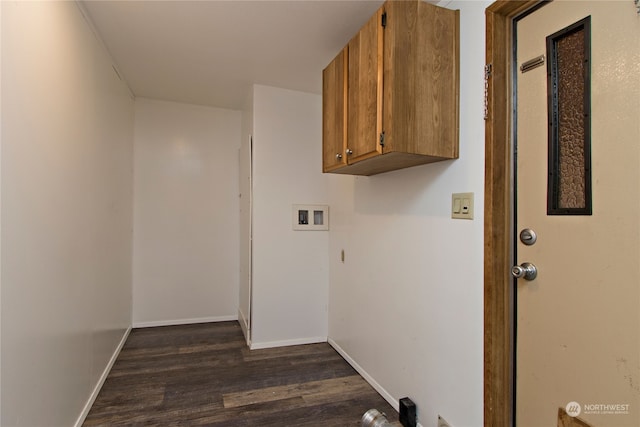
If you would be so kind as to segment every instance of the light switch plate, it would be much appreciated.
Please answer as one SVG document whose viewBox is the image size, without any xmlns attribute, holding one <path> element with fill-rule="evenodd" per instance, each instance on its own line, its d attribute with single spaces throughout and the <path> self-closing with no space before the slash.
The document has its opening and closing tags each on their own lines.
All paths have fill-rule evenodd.
<svg viewBox="0 0 640 427">
<path fill-rule="evenodd" d="M 474 215 L 474 193 L 453 193 L 451 203 L 451 218 L 458 219 L 473 219 Z"/>
</svg>

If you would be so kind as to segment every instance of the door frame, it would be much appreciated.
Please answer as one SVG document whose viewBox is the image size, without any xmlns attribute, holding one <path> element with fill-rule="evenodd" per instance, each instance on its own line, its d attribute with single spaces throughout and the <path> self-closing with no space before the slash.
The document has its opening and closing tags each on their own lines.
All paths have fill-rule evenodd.
<svg viewBox="0 0 640 427">
<path fill-rule="evenodd" d="M 515 18 L 545 0 L 498 0 L 485 9 L 486 21 L 486 64 L 491 64 L 486 87 L 485 156 L 484 275 L 484 427 L 513 426 L 514 408 L 515 361 L 514 318 L 514 287 L 510 272 L 513 256 L 513 220 L 512 216 L 513 190 L 513 174 L 514 108 L 513 46 L 514 42 L 513 22 Z"/>
</svg>

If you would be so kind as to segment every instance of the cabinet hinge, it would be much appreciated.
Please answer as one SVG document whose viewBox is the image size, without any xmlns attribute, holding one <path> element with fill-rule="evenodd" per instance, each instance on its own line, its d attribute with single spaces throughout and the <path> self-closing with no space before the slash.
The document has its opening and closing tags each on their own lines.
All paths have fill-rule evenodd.
<svg viewBox="0 0 640 427">
<path fill-rule="evenodd" d="M 387 24 L 387 16 L 386 12 L 382 14 L 381 20 L 381 24 L 383 28 L 385 28 Z"/>
<path fill-rule="evenodd" d="M 380 146 L 384 146 L 385 134 L 384 130 L 383 132 L 380 133 Z"/>
</svg>

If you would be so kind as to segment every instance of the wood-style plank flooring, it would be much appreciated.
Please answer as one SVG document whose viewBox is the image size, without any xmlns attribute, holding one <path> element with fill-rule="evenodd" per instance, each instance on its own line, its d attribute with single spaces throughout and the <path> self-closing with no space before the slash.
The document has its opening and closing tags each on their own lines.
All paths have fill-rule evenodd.
<svg viewBox="0 0 640 427">
<path fill-rule="evenodd" d="M 359 426 L 362 416 L 368 409 L 375 408 L 385 413 L 396 426 L 397 412 L 327 343 L 258 350 L 248 350 L 238 322 L 215 323 L 138 329 L 132 330 L 85 421 L 84 426 L 238 426 L 254 427 L 271 426 L 293 427 L 300 426 Z"/>
</svg>

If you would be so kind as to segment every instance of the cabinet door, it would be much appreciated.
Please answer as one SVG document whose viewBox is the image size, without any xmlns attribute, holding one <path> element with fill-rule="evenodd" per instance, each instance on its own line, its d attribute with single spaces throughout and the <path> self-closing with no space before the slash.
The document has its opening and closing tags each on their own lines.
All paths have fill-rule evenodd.
<svg viewBox="0 0 640 427">
<path fill-rule="evenodd" d="M 348 163 L 352 163 L 382 154 L 382 147 L 379 140 L 382 129 L 382 86 L 383 32 L 382 21 L 383 8 L 381 8 L 348 44 L 348 100 L 347 143 Z"/>
<path fill-rule="evenodd" d="M 348 47 L 345 47 L 323 71 L 323 172 L 328 172 L 346 165 L 347 157 L 345 153 L 347 132 L 346 124 L 347 116 L 347 73 Z"/>
<path fill-rule="evenodd" d="M 439 160 L 458 157 L 458 93 L 459 81 L 458 44 L 459 18 L 458 11 L 442 8 L 421 1 L 417 2 L 391 1 L 386 4 L 386 23 L 384 44 L 384 109 L 383 128 L 385 132 L 385 152 L 398 152 L 416 154 Z"/>
</svg>

